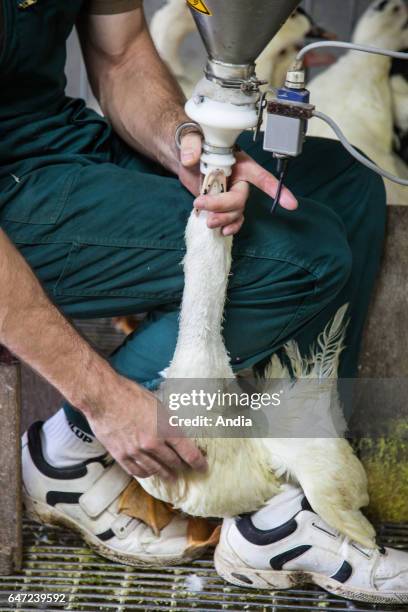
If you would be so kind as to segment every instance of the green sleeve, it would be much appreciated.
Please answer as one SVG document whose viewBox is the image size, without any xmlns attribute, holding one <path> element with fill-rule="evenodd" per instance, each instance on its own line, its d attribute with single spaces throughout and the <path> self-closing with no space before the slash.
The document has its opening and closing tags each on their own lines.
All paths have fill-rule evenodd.
<svg viewBox="0 0 408 612">
<path fill-rule="evenodd" d="M 131 11 L 138 8 L 142 5 L 142 0 L 87 0 L 84 9 L 88 14 L 98 14 L 102 15 L 117 14 Z"/>
</svg>

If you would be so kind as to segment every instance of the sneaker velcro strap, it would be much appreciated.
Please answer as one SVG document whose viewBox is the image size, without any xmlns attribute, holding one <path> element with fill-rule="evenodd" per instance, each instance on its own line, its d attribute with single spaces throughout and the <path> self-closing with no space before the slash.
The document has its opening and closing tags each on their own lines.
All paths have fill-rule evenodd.
<svg viewBox="0 0 408 612">
<path fill-rule="evenodd" d="M 127 474 L 119 464 L 115 462 L 108 468 L 104 472 L 95 482 L 90 489 L 83 494 L 79 499 L 79 503 L 84 512 L 91 518 L 96 518 L 110 506 L 119 496 L 128 485 L 132 478 L 129 474 Z"/>
</svg>

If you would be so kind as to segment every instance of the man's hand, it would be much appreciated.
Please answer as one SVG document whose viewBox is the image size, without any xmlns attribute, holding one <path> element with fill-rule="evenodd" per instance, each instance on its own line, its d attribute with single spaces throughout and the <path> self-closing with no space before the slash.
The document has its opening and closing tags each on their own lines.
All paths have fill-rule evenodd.
<svg viewBox="0 0 408 612">
<path fill-rule="evenodd" d="M 0 307 L 0 343 L 6 346 L 56 387 L 67 400 L 85 414 L 96 436 L 110 453 L 132 474 L 141 477 L 157 474 L 165 478 L 174 476 L 178 468 L 206 469 L 206 461 L 193 442 L 187 439 L 171 439 L 165 440 L 157 438 L 157 413 L 158 403 L 155 397 L 145 389 L 115 372 L 108 362 L 96 353 L 49 300 L 28 265 L 4 233 L 0 229 L 0 286 L 8 289 L 3 292 Z"/>
<path fill-rule="evenodd" d="M 89 411 L 87 415 L 91 427 L 97 438 L 126 471 L 140 478 L 157 475 L 165 479 L 175 479 L 178 471 L 189 468 L 204 472 L 207 467 L 207 462 L 194 443 L 186 438 L 175 438 L 161 439 L 157 437 L 158 411 L 162 408 L 153 394 L 129 380 L 115 374 L 104 392 L 105 401 L 99 400 L 95 412 Z M 107 389 L 109 389 L 109 399 L 105 398 Z"/>
<path fill-rule="evenodd" d="M 254 185 L 272 198 L 276 195 L 278 180 L 244 152 L 239 152 L 236 156 L 237 162 L 233 169 L 233 173 L 229 180 L 230 188 L 228 192 L 217 196 L 209 195 L 201 195 L 194 201 L 194 207 L 199 210 L 205 210 L 209 212 L 207 224 L 211 228 L 221 228 L 224 236 L 236 234 L 240 229 L 244 221 L 245 206 L 249 196 L 250 184 Z M 199 134 L 189 133 L 182 138 L 181 142 L 179 178 L 183 185 L 195 195 L 200 193 L 200 175 L 199 162 L 201 154 L 202 140 Z M 280 205 L 287 210 L 295 210 L 299 204 L 289 189 L 283 188 Z"/>
<path fill-rule="evenodd" d="M 201 153 L 201 137 L 194 133 L 186 134 L 182 139 L 181 162 L 174 138 L 176 127 L 189 119 L 184 110 L 185 98 L 178 84 L 158 55 L 152 42 L 142 9 L 117 15 L 94 15 L 85 17 L 79 22 L 78 26 L 88 73 L 93 90 L 113 128 L 130 146 L 157 161 L 170 171 L 178 174 L 182 183 L 195 195 L 199 196 L 200 184 L 199 160 Z M 211 228 L 221 227 L 224 235 L 237 234 L 243 222 L 245 205 L 249 195 L 249 184 L 254 185 L 273 198 L 277 190 L 277 179 L 244 153 L 239 153 L 229 182 L 230 186 L 229 192 L 216 197 L 212 196 L 199 197 L 195 202 L 196 208 L 209 211 L 208 224 Z M 297 208 L 297 201 L 288 190 L 283 189 L 280 205 L 289 210 Z"/>
</svg>

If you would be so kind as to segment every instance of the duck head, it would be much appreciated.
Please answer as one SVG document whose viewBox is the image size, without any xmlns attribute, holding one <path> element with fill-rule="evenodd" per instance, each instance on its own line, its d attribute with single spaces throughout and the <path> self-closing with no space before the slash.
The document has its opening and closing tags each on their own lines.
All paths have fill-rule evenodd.
<svg viewBox="0 0 408 612">
<path fill-rule="evenodd" d="M 319 40 L 337 40 L 337 35 L 326 28 L 316 23 L 309 13 L 299 6 L 292 14 L 286 23 L 282 30 L 286 30 L 289 38 L 289 32 L 293 32 L 293 43 L 297 50 L 300 50 L 308 39 Z M 316 52 L 312 51 L 306 55 L 304 63 L 307 68 L 322 66 L 326 66 L 331 64 L 335 61 L 335 57 L 332 53 Z M 281 54 L 285 54 L 290 45 L 286 49 L 282 49 Z"/>
<path fill-rule="evenodd" d="M 360 44 L 367 44 L 394 50 L 400 49 L 408 45 L 408 9 L 404 0 L 375 0 L 363 14 L 358 23 L 353 36 L 353 42 Z"/>
</svg>

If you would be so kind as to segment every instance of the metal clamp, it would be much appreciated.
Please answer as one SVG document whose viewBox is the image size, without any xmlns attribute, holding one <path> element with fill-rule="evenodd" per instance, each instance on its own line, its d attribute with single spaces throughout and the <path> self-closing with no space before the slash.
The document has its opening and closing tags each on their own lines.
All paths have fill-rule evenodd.
<svg viewBox="0 0 408 612">
<path fill-rule="evenodd" d="M 267 80 L 260 80 L 255 77 L 252 77 L 248 79 L 232 78 L 225 78 L 217 76 L 210 72 L 206 70 L 205 75 L 207 79 L 216 83 L 223 88 L 228 89 L 235 89 L 239 90 L 248 95 L 259 92 L 260 87 L 267 84 Z"/>
<path fill-rule="evenodd" d="M 209 144 L 205 143 L 203 145 L 203 152 L 207 154 L 225 155 L 229 155 L 233 154 L 235 150 L 235 146 L 233 147 L 223 147 L 213 146 Z"/>
<path fill-rule="evenodd" d="M 254 131 L 253 141 L 256 142 L 257 140 L 262 126 L 263 120 L 264 111 L 267 105 L 267 91 L 263 92 L 259 101 L 257 105 L 257 108 L 258 118 L 256 127 Z"/>
<path fill-rule="evenodd" d="M 175 137 L 175 142 L 178 149 L 181 150 L 181 140 L 183 136 L 189 133 L 195 133 L 199 134 L 203 137 L 203 132 L 199 124 L 192 122 L 184 122 L 176 128 Z"/>
</svg>

